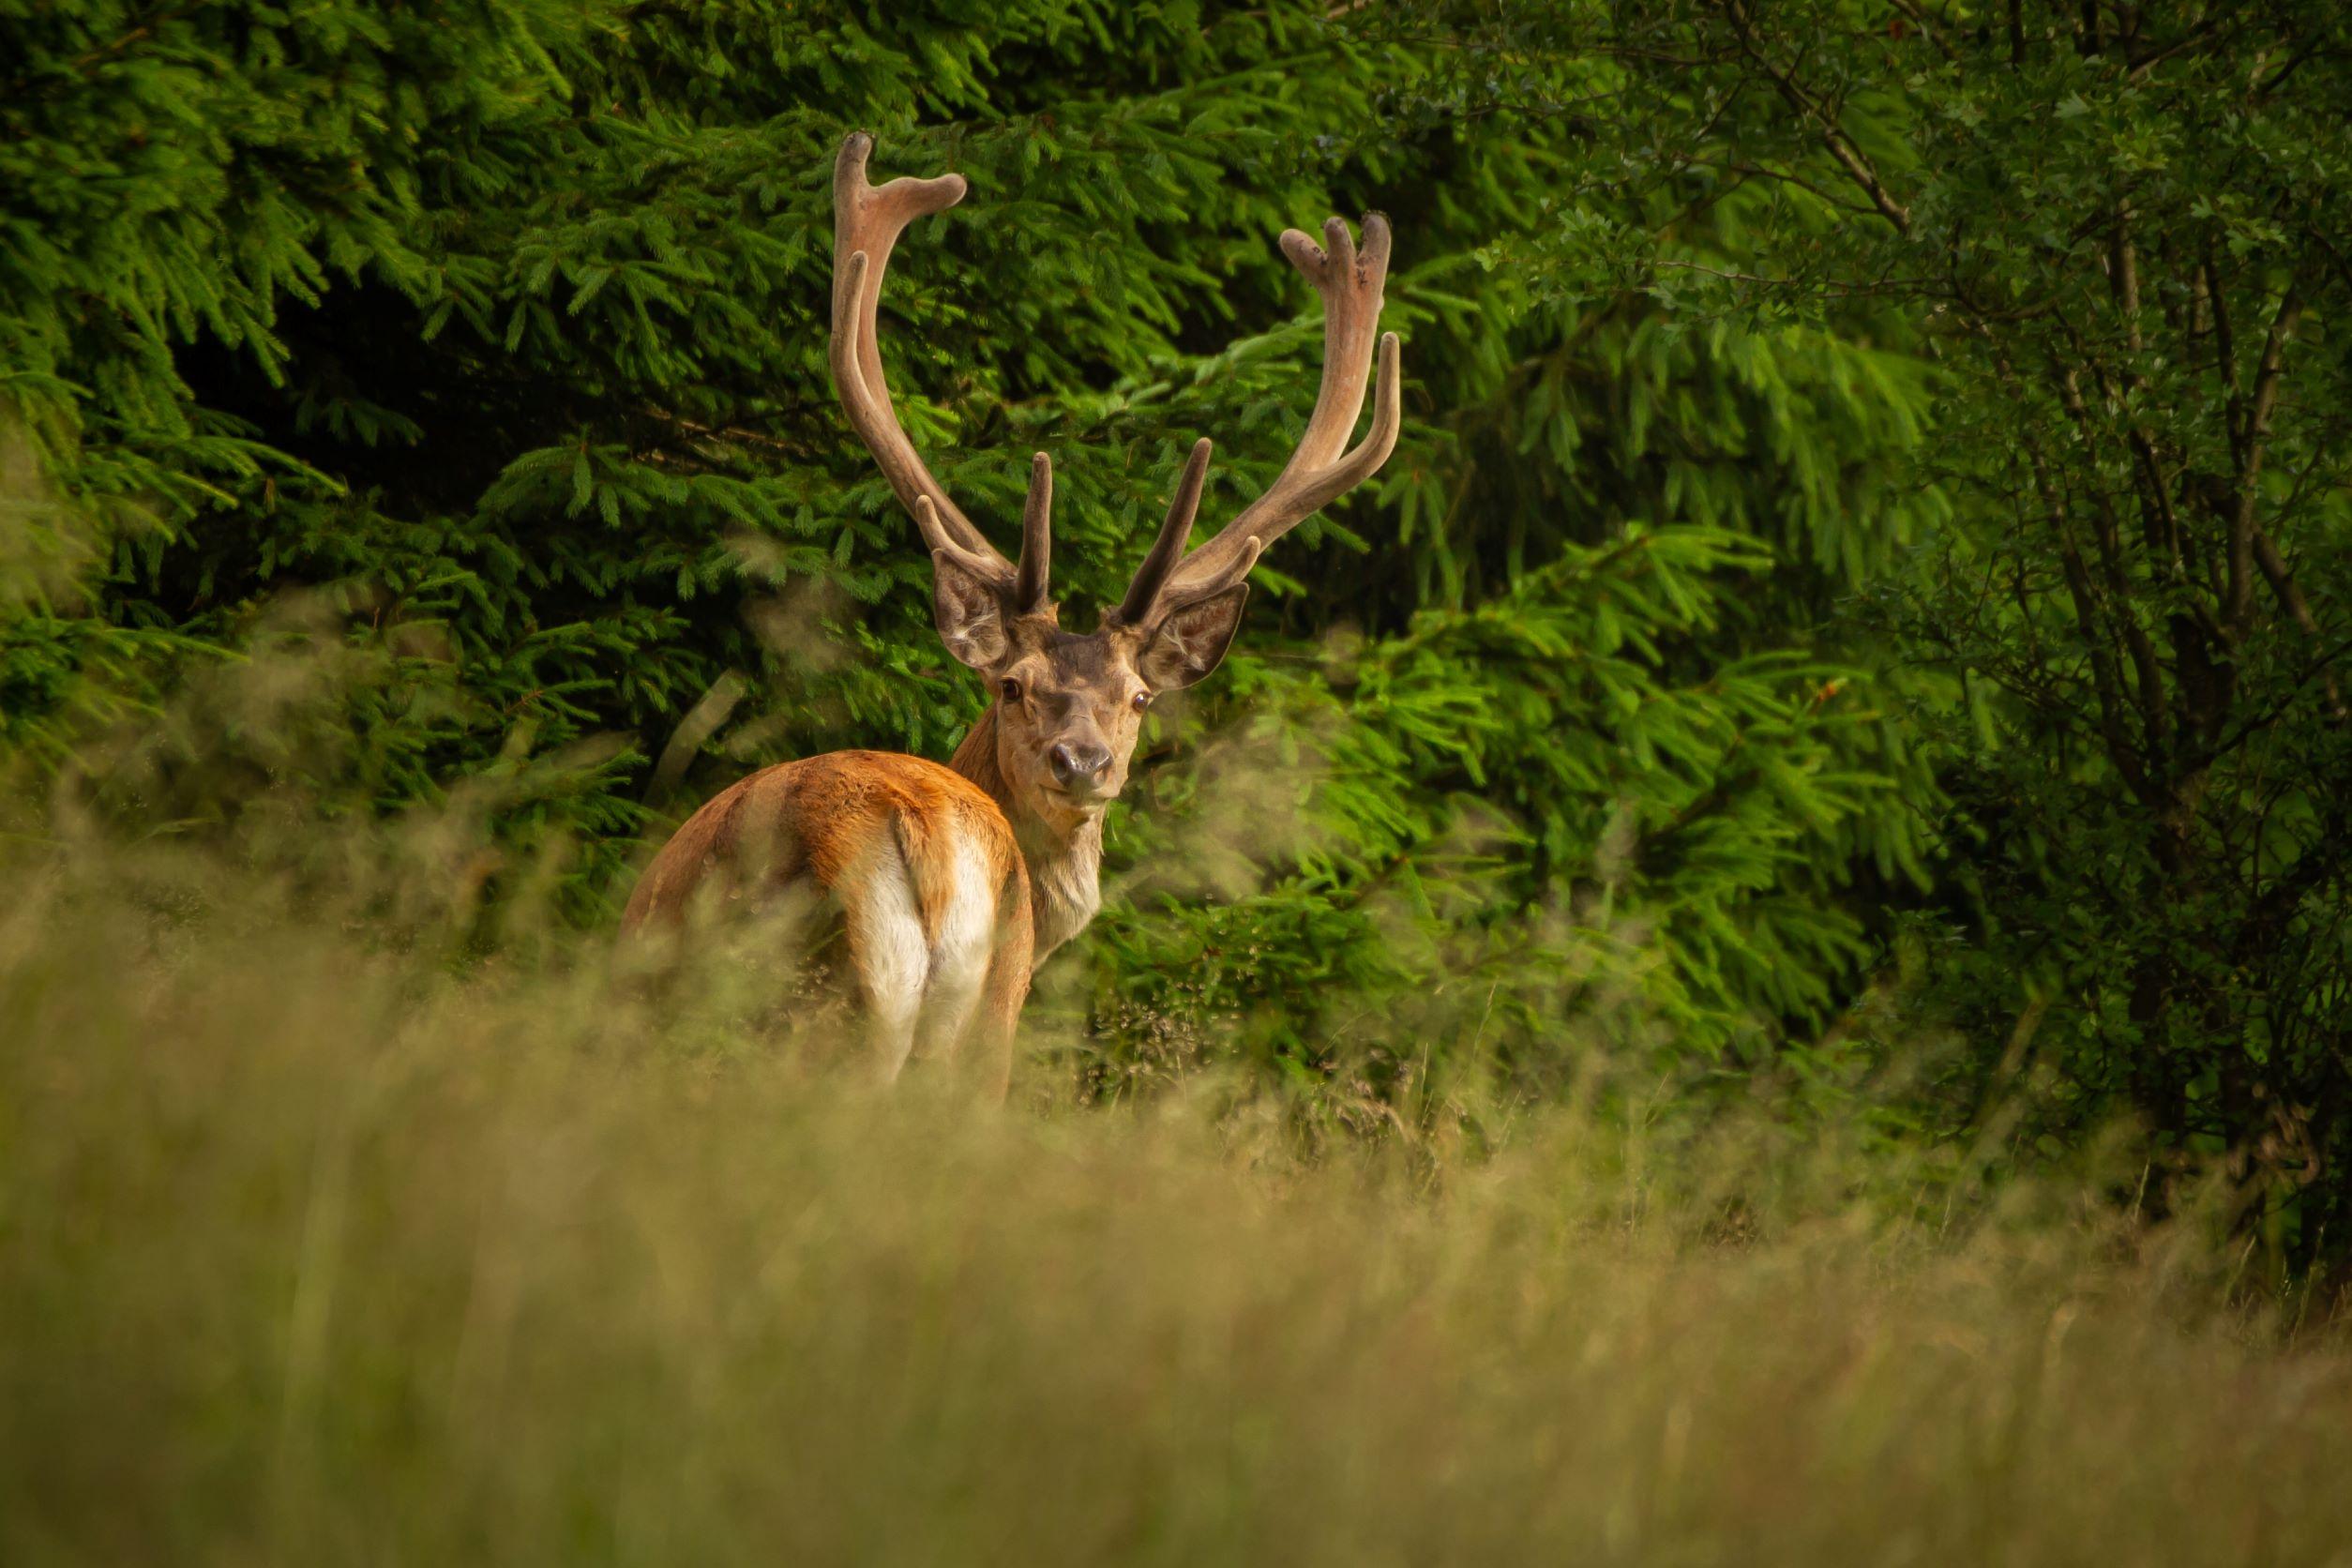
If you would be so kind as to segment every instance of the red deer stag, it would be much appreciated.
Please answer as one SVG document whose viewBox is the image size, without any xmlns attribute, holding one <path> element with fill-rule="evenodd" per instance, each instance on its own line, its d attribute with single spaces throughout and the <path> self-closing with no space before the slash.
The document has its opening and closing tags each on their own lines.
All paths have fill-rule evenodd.
<svg viewBox="0 0 2352 1568">
<path fill-rule="evenodd" d="M 831 369 L 844 412 L 932 551 L 936 627 L 949 653 L 988 678 L 996 697 L 945 766 L 907 755 L 849 750 L 771 766 L 722 792 L 682 825 L 646 868 L 625 914 L 625 929 L 680 916 L 701 887 L 716 880 L 731 892 L 821 891 L 840 907 L 847 958 L 872 1030 L 878 1071 L 892 1080 L 912 1054 L 950 1061 L 976 1034 L 987 1088 L 1001 1097 L 1009 1076 L 1014 1031 L 1034 964 L 1082 928 L 1096 912 L 1103 813 L 1122 791 L 1144 711 L 1156 693 L 1192 686 L 1218 666 L 1238 626 L 1251 569 L 1267 544 L 1380 469 L 1399 430 L 1398 339 L 1376 333 L 1391 242 L 1384 219 L 1366 216 L 1360 250 L 1341 219 L 1328 219 L 1321 247 L 1296 230 L 1281 235 L 1281 249 L 1322 296 L 1326 352 L 1317 404 L 1294 455 L 1273 485 L 1199 549 L 1185 552 L 1212 445 L 1196 444 L 1161 529 L 1122 601 L 1087 635 L 1064 632 L 1048 589 L 1052 468 L 1042 452 L 1033 461 L 1018 565 L 999 553 L 936 481 L 897 421 L 878 352 L 878 304 L 892 248 L 910 220 L 952 207 L 967 190 L 960 175 L 867 183 L 870 137 L 851 135 L 837 157 Z M 1380 395 L 1365 440 L 1350 448 L 1378 346 Z"/>
</svg>

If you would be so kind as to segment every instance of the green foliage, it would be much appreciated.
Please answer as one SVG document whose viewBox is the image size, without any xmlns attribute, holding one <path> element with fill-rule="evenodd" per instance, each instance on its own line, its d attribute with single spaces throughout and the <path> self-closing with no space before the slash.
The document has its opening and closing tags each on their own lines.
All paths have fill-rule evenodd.
<svg viewBox="0 0 2352 1568">
<path fill-rule="evenodd" d="M 1213 522 L 1278 470 L 1314 394 L 1317 318 L 1271 239 L 1328 211 L 1388 210 L 1401 238 L 1389 313 L 1407 339 L 1407 433 L 1380 481 L 1281 544 L 1228 669 L 1152 732 L 1135 805 L 1113 818 L 1110 909 L 1046 975 L 1035 1021 L 1106 1093 L 1235 1050 L 1345 1123 L 1436 1113 L 1461 1073 L 1553 1093 L 1594 1067 L 1743 1083 L 1760 1063 L 1831 1094 L 1911 1032 L 1865 997 L 1892 995 L 1965 1047 L 1897 1120 L 1978 1127 L 2003 1095 L 2033 1092 L 2023 1148 L 2060 1148 L 2124 1105 L 2171 1161 L 2235 1150 L 2278 1244 L 2314 1256 L 2350 1189 L 2331 1176 L 2351 1123 L 2344 671 L 2348 475 L 2346 25 L 2330 7 L 2283 4 L 2226 21 L 2165 8 L 1927 8 L 1896 0 L 1265 8 L 1018 0 L 813 17 L 789 5 L 390 8 L 1 5 L 0 189 L 0 743 L 51 778 L 96 770 L 94 742 L 146 728 L 151 757 L 219 760 L 95 786 L 95 799 L 141 825 L 234 820 L 292 782 L 328 814 L 478 801 L 517 867 L 565 845 L 565 906 L 593 925 L 674 811 L 761 762 L 852 744 L 945 755 L 982 700 L 930 633 L 925 556 L 834 408 L 825 369 L 831 153 L 852 126 L 879 132 L 882 173 L 960 171 L 973 196 L 909 238 L 883 329 L 905 418 L 946 484 L 984 520 L 1010 518 L 1033 448 L 1060 459 L 1059 575 L 1079 617 L 1121 584 L 1194 435 L 1218 438 Z M 325 664 L 257 705 L 223 695 L 300 656 Z M 656 795 L 652 767 L 697 708 L 678 782 Z"/>
<path fill-rule="evenodd" d="M 1840 887 L 1857 863 L 1925 882 L 1917 819 L 1889 808 L 1889 798 L 1918 771 L 1888 716 L 1845 688 L 1850 672 L 1790 649 L 1712 658 L 1695 675 L 1676 677 L 1669 657 L 1716 627 L 1726 600 L 1771 557 L 1741 536 L 1686 524 L 1569 551 L 1474 609 L 1424 611 L 1405 631 L 1349 653 L 1308 680 L 1250 675 L 1252 717 L 1190 789 L 1165 790 L 1149 820 L 1177 839 L 1140 858 L 1139 908 L 1206 906 L 1190 919 L 1112 916 L 1099 985 L 1156 1022 L 1256 1011 L 1249 1037 L 1276 1062 L 1349 1071 L 1362 1089 L 1393 1093 L 1397 1073 L 1495 1047 L 1523 1079 L 1558 1090 L 1584 1066 L 1574 1048 L 1644 1042 L 1680 1058 L 1756 1053 L 1774 1043 L 1772 1020 L 1825 1018 L 1843 1000 L 1840 982 L 1871 956 L 1864 925 L 1839 903 Z M 1289 851 L 1265 894 L 1217 901 L 1224 859 L 1254 848 L 1239 832 Z"/>
<path fill-rule="evenodd" d="M 2352 303 L 2352 151 L 2341 113 L 2352 91 L 2352 23 L 2337 5 L 1998 7 L 1825 0 L 1614 8 L 1571 3 L 1420 8 L 1388 22 L 1393 45 L 1444 36 L 1457 63 L 1415 111 L 1428 121 L 1575 115 L 1590 137 L 1573 207 L 1540 243 L 1556 292 L 1741 324 L 1862 333 L 1933 360 L 1940 384 L 1934 434 L 1910 475 L 1950 497 L 1951 521 L 1864 595 L 1856 626 L 1912 670 L 1942 673 L 1907 717 L 1952 792 L 1951 941 L 1937 942 L 1943 1004 L 1979 1048 L 1954 1099 L 1971 1117 L 2019 1082 L 2036 1083 L 2045 1146 L 2128 1106 L 2151 1128 L 2164 1167 L 2227 1149 L 2256 1199 L 2249 1223 L 2299 1257 L 2342 1247 L 2352 1127 L 2352 834 L 2345 815 L 2352 745 L 2343 686 L 2352 639 L 2352 369 L 2344 332 Z M 1737 223 L 1695 234 L 1681 212 L 1738 210 Z"/>
<path fill-rule="evenodd" d="M 958 170 L 974 194 L 911 238 L 894 273 L 885 337 L 905 419 L 948 487 L 983 519 L 1012 514 L 1033 447 L 1061 459 L 1057 574 L 1078 605 L 1114 596 L 1193 435 L 1218 437 L 1213 518 L 1272 478 L 1312 401 L 1319 324 L 1273 236 L 1331 210 L 1389 209 L 1403 239 L 1389 312 L 1408 339 L 1408 435 L 1379 487 L 1285 541 L 1228 671 L 1157 743 L 1144 806 L 1113 823 L 1123 897 L 1055 984 L 1097 1075 L 1145 1070 L 1171 1028 L 1356 1102 L 1410 1089 L 1401 1063 L 1499 1060 L 1530 1085 L 1562 1083 L 1587 1046 L 1631 1043 L 1667 1061 L 1752 1061 L 1814 1037 L 1855 991 L 1884 927 L 1854 879 L 1925 886 L 1927 776 L 1864 653 L 1829 629 L 1826 610 L 1940 516 L 1936 494 L 1904 488 L 1930 393 L 1918 362 L 1837 330 L 1686 324 L 1660 308 L 1588 309 L 1537 266 L 1580 129 L 1411 123 L 1400 95 L 1443 89 L 1450 53 L 1336 23 L 1323 7 L 1014 3 L 813 19 L 792 6 L 378 9 L 21 8 L 3 14 L 18 68 L 0 166 L 28 240 L 0 253 L 10 403 L 40 478 L 18 487 L 62 565 L 11 603 L 4 647 L 11 744 L 62 769 L 109 719 L 156 706 L 195 670 L 309 638 L 350 656 L 342 746 L 253 745 L 243 773 L 257 788 L 304 775 L 332 810 L 391 809 L 505 776 L 495 819 L 510 850 L 572 842 L 569 907 L 594 919 L 658 817 L 641 805 L 650 762 L 704 695 L 745 690 L 684 776 L 689 801 L 761 762 L 855 743 L 944 755 L 980 701 L 928 628 L 926 557 L 833 407 L 825 369 L 831 154 L 853 126 L 881 134 L 882 172 Z M 1236 818 L 1273 802 L 1283 829 L 1220 856 Z M 184 819 L 244 807 L 179 800 Z"/>
</svg>

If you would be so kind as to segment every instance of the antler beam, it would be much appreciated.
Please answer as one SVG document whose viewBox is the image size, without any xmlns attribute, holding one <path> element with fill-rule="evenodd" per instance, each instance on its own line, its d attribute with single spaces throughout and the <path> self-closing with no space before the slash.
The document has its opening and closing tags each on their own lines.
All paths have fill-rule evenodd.
<svg viewBox="0 0 2352 1568">
<path fill-rule="evenodd" d="M 1115 616 L 1121 624 L 1141 625 L 1245 579 L 1263 549 L 1308 516 L 1375 473 L 1394 449 L 1401 422 L 1398 338 L 1377 333 L 1392 237 L 1386 219 L 1374 213 L 1364 218 L 1360 251 L 1342 219 L 1333 217 L 1323 224 L 1323 246 L 1298 230 L 1281 234 L 1281 250 L 1321 295 L 1325 312 L 1324 361 L 1317 404 L 1293 456 L 1274 483 L 1208 542 L 1176 561 L 1190 522 L 1170 538 L 1174 511 Z M 1380 391 L 1370 429 L 1360 445 L 1347 447 L 1366 396 L 1377 346 Z M 1198 468 L 1205 465 L 1206 442 L 1196 449 L 1179 494 L 1199 497 Z"/>
<path fill-rule="evenodd" d="M 909 222 L 953 207 L 967 192 L 961 175 L 894 179 L 877 188 L 866 177 L 873 139 L 859 131 L 845 139 L 837 158 L 834 187 L 836 234 L 830 363 L 837 391 L 846 415 L 899 500 L 913 515 L 928 547 L 991 586 L 1018 614 L 1039 611 L 1048 600 L 1051 490 L 1050 462 L 1043 452 L 1034 457 L 1025 510 L 1022 558 L 1018 567 L 995 550 L 932 475 L 897 419 L 879 354 L 878 316 L 881 289 L 892 249 Z"/>
</svg>

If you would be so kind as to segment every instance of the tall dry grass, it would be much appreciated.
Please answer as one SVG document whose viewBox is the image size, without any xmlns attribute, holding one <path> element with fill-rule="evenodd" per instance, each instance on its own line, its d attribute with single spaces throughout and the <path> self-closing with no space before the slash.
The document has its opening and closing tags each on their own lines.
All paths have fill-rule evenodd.
<svg viewBox="0 0 2352 1568">
<path fill-rule="evenodd" d="M 919 1082 L 878 1097 L 754 1029 L 767 979 L 755 948 L 665 988 L 617 970 L 599 948 L 509 929 L 500 963 L 454 962 L 472 839 L 444 820 L 402 829 L 398 856 L 287 813 L 258 818 L 302 855 L 220 856 L 41 827 L 8 861 L 0 926 L 0 1562 L 342 1562 L 2322 1563 L 2352 1560 L 2352 1353 L 2329 1331 L 2213 1304 L 2214 1259 L 2190 1237 L 2130 1234 L 2098 1203 L 2035 1187 L 1958 1227 L 1855 1197 L 1901 1184 L 1838 1148 L 1742 1133 L 1666 1144 L 1620 1118 L 1496 1108 L 1479 1156 L 1391 1147 L 1292 1158 L 1274 1114 L 1204 1086 L 1111 1112 L 1063 1104 L 1038 1072 L 1012 1108 L 988 1113 Z"/>
</svg>

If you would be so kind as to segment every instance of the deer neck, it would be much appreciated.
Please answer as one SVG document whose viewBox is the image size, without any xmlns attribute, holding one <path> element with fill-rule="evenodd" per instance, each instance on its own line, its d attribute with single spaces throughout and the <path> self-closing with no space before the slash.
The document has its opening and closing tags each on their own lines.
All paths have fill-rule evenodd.
<svg viewBox="0 0 2352 1568">
<path fill-rule="evenodd" d="M 1084 928 L 1100 907 L 1099 868 L 1102 846 L 1102 815 L 1098 812 L 1080 818 L 1070 827 L 1048 822 L 1023 807 L 1004 777 L 998 760 L 996 706 L 992 703 L 958 746 L 948 765 L 976 784 L 995 800 L 1014 831 L 1029 872 L 1033 902 L 1034 942 L 1033 962 L 1042 962 L 1048 954 Z"/>
</svg>

